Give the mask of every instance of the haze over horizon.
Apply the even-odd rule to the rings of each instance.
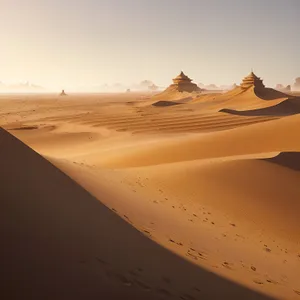
[[[197,83],[213,84],[221,85],[235,83],[239,84],[241,80],[253,68],[256,74],[263,78],[266,85],[273,86],[278,83],[292,84],[295,78],[300,76],[300,62],[298,58],[300,51],[300,41],[298,37],[300,1],[294,0],[237,1],[233,0],[191,0],[187,1],[167,0],[163,1],[155,0],[101,0],[70,1],[46,0],[42,2],[35,0],[2,0],[0,6],[1,13],[0,24],[3,29],[1,42],[0,71],[0,81],[9,82],[28,81],[42,86],[60,88],[65,86],[72,87],[120,83],[127,85],[149,79],[159,85],[166,86],[170,84],[172,78],[182,70]]]

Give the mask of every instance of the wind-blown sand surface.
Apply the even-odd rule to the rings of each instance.
[[[151,99],[141,100],[140,94],[72,95],[61,98],[53,95],[17,96],[0,96],[0,124],[4,129],[0,131],[1,193],[1,268],[4,275],[0,289],[9,299],[151,299],[300,299],[300,223],[298,215],[300,210],[300,153],[298,99],[290,99],[287,95],[270,93],[262,96],[249,89],[245,93],[237,89],[224,94],[208,94],[171,106],[152,106],[157,101]],[[224,109],[244,112],[255,111],[247,114],[226,113]]]

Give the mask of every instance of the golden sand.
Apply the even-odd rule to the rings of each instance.
[[[191,95],[179,94],[160,99],[134,93],[93,95],[69,95],[63,98],[56,95],[0,96],[0,130],[1,204],[1,268],[5,275],[0,288],[13,299],[255,299],[300,299],[300,222],[298,217],[300,209],[300,137],[299,99],[270,89],[262,95],[252,89],[242,90],[238,87],[229,93]],[[152,106],[162,100],[175,101],[177,105]]]

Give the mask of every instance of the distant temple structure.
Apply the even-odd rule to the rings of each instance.
[[[148,86],[148,89],[152,91],[154,91],[158,90],[158,86],[154,85],[156,84],[151,84],[153,85]]]
[[[240,86],[241,86],[242,89],[247,89],[253,86],[253,87],[258,88],[264,88],[263,80],[258,77],[251,71],[251,73],[243,79],[243,80]]]
[[[60,96],[67,96],[67,95],[63,89],[62,92],[61,91]]]
[[[175,89],[179,91],[180,92],[190,92],[201,91],[201,89],[194,83],[192,83],[192,79],[191,79],[187,76],[181,71],[181,72],[178,76],[173,79],[173,84],[170,85],[168,89]]]

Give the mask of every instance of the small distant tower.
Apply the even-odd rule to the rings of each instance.
[[[67,95],[63,89],[62,92],[61,91],[60,96],[67,96]]]
[[[153,85],[148,86],[148,89],[151,91],[157,91],[158,90],[158,86],[154,85],[156,84],[151,84]]]

